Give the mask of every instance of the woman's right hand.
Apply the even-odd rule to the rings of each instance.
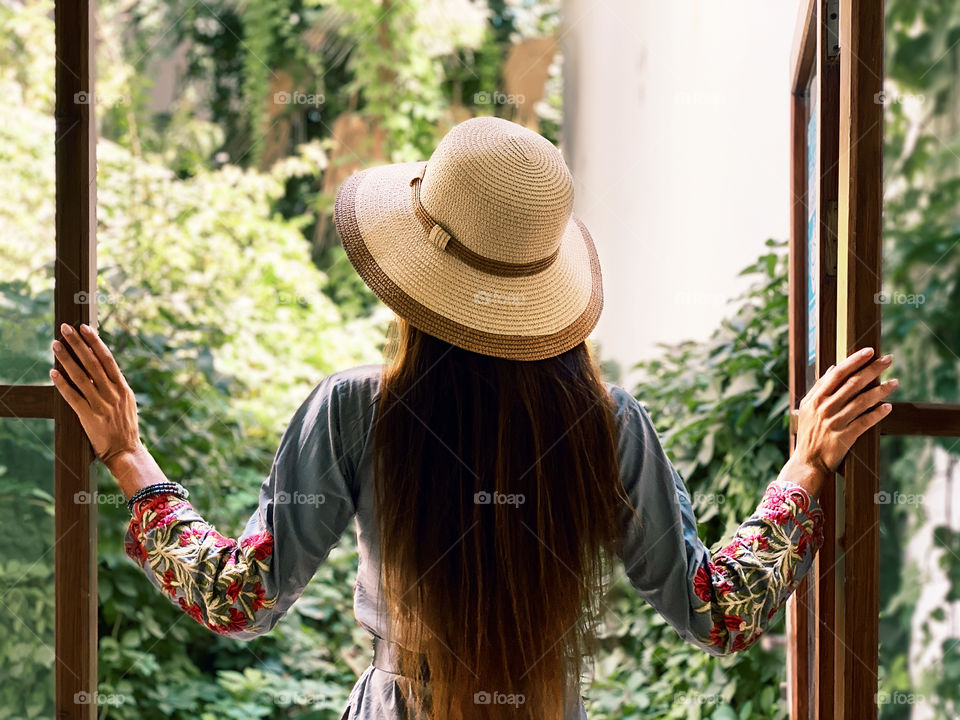
[[[865,348],[853,354],[836,366],[831,366],[809,391],[799,404],[796,447],[790,460],[802,463],[825,475],[836,472],[849,449],[864,432],[875,425],[890,412],[892,406],[882,401],[898,386],[898,380],[892,379],[866,390],[867,386],[893,363],[890,354],[870,362],[874,352],[872,348]]]

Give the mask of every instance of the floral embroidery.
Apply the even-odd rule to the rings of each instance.
[[[776,480],[768,486],[756,513],[739,528],[735,538],[703,566],[697,568],[693,581],[694,596],[703,604],[694,607],[695,613],[709,613],[712,623],[708,636],[696,636],[705,647],[719,648],[724,652],[734,652],[747,648],[761,636],[771,618],[796,588],[798,571],[804,571],[823,542],[823,513],[803,488]]]
[[[242,538],[239,543],[222,535],[202,520],[190,503],[171,495],[160,495],[148,498],[136,504],[124,544],[125,552],[146,571],[148,579],[194,620],[219,634],[249,636],[259,634],[269,628],[267,620],[276,604],[276,595],[268,595],[264,582],[273,558],[273,536],[267,529]]]

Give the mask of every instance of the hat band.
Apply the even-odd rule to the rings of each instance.
[[[430,216],[422,205],[420,199],[420,185],[425,168],[425,164],[420,174],[411,180],[413,207],[416,216],[428,234],[428,239],[442,250],[448,251],[459,260],[480,271],[490,274],[506,277],[517,277],[534,275],[548,268],[559,256],[560,246],[547,257],[527,263],[509,263],[488,258],[475,252],[460,242]]]

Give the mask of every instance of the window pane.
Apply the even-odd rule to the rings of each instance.
[[[960,438],[883,437],[881,443],[880,492],[877,497],[880,521],[880,656],[878,701],[881,720],[903,719],[948,720],[960,714]]]
[[[909,400],[960,402],[960,325],[956,322],[960,314],[960,145],[960,77],[956,71],[960,59],[960,21],[953,3],[918,3],[894,0],[888,3],[884,94],[877,100],[884,103],[885,167],[883,290],[876,298],[881,307],[884,348],[898,358],[897,374],[902,383],[898,397]]]
[[[0,419],[0,583],[0,679],[0,718],[50,718],[54,716],[54,597],[53,421],[45,419]]]

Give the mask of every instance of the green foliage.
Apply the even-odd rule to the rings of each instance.
[[[883,343],[896,359],[895,375],[902,381],[897,395],[906,400],[960,402],[960,337],[956,320],[960,315],[960,254],[957,250],[960,233],[960,125],[955,121],[958,96],[957,73],[960,62],[960,7],[931,0],[897,0],[886,5],[886,89],[888,101],[885,106],[884,288],[887,294],[909,300],[882,305]],[[960,663],[954,641],[942,644],[940,662],[922,673],[910,665],[917,644],[931,644],[929,621],[938,617],[915,617],[920,591],[928,578],[906,558],[905,549],[926,520],[927,504],[880,504],[881,557],[880,602],[880,689],[883,696],[922,694],[936,719],[954,717],[960,707],[957,692]],[[956,454],[954,438],[887,438],[881,444],[882,489],[922,497],[933,474],[931,459],[936,447]],[[960,577],[956,573],[950,529],[941,527],[936,533],[950,586],[948,598],[960,597]],[[911,717],[910,703],[881,704],[881,718],[888,720]]]
[[[0,544],[5,549],[0,561],[0,619],[5,630],[0,636],[0,674],[5,680],[0,686],[0,717],[20,720],[51,717],[52,713],[54,654],[54,548],[52,420],[5,421],[0,421]]]
[[[643,379],[633,392],[648,409],[669,455],[688,486],[703,537],[716,538],[716,549],[757,506],[766,485],[775,478],[785,461],[788,437],[787,410],[787,262],[783,244],[770,240],[767,252],[742,273],[751,279],[750,288],[736,300],[730,315],[706,342],[665,345],[659,358],[638,364]],[[637,596],[624,577],[619,577],[606,601],[611,615],[604,641],[607,649],[598,661],[597,679],[587,690],[589,716],[600,719],[700,718],[716,720],[787,717],[777,686],[783,679],[784,655],[781,648],[766,649],[762,643],[732,656],[715,658],[682,641],[667,623]],[[782,610],[772,623],[768,636],[782,631]]]

